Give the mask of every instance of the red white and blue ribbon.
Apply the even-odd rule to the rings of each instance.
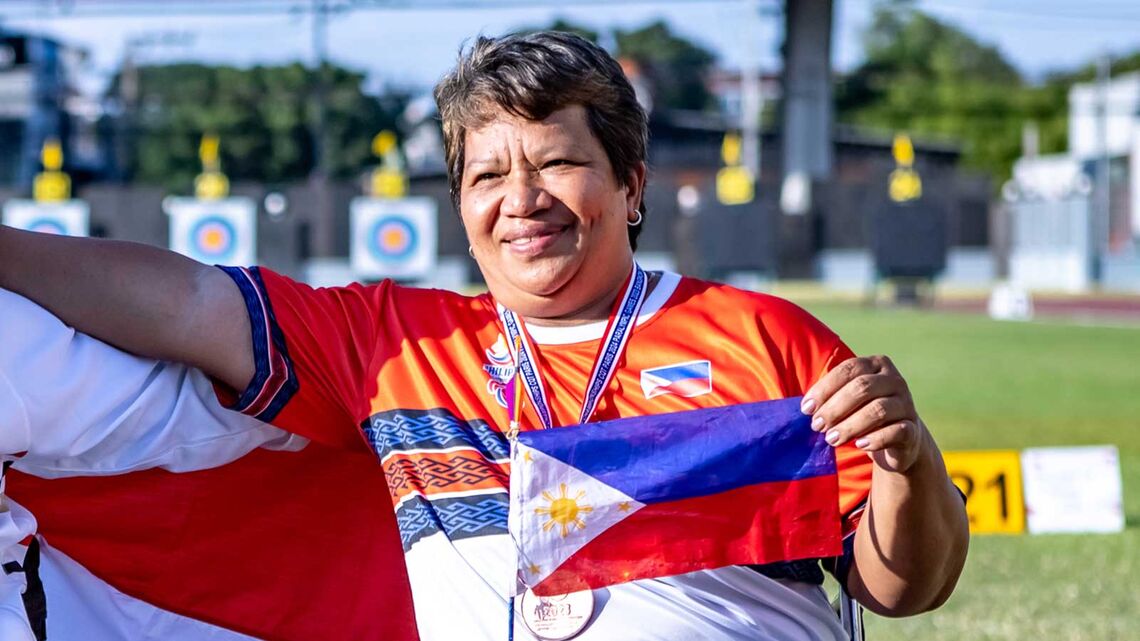
[[[635,263],[617,308],[617,313],[611,316],[598,353],[595,357],[594,367],[587,385],[578,423],[586,423],[594,412],[603,393],[610,383],[617,369],[617,365],[627,345],[638,315],[645,300],[648,287],[648,275]],[[533,349],[521,318],[514,312],[498,304],[498,312],[507,336],[507,343],[512,352],[522,382],[544,428],[554,427],[553,420],[544,386],[533,355]],[[512,415],[518,416],[518,409],[514,408]]]

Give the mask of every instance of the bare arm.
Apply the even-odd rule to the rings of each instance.
[[[21,231],[0,225],[0,285],[36,301],[75,328],[135,354],[152,358],[181,362],[197,367],[238,391],[245,388],[255,372],[249,321],[240,291],[225,273],[170,251],[136,243],[58,236]]]
[[[847,582],[848,591],[867,608],[884,616],[907,616],[939,607],[951,594],[964,565],[969,541],[968,526],[963,503],[950,481],[936,443],[917,413],[905,381],[888,358],[878,356],[847,360],[823,377],[805,396],[805,411],[812,414],[815,428],[828,434],[828,441],[837,446],[850,441],[870,455],[874,464],[868,505],[855,534],[855,557]]]

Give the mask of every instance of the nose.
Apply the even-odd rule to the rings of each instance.
[[[505,192],[500,206],[502,214],[511,217],[528,217],[551,207],[553,203],[553,198],[543,185],[541,175],[536,171],[515,171],[508,175],[505,185]]]

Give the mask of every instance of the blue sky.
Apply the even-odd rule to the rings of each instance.
[[[368,72],[373,87],[388,83],[428,87],[449,67],[461,42],[479,33],[497,34],[522,26],[545,25],[558,16],[604,31],[612,27],[637,27],[659,17],[668,21],[676,30],[715,51],[727,67],[738,67],[751,48],[765,70],[777,70],[782,18],[771,12],[776,0],[758,0],[758,4],[769,9],[768,15],[752,15],[741,0],[655,3],[645,1],[577,4],[571,0],[527,8],[496,6],[478,9],[372,9],[333,16],[328,26],[330,59]],[[0,18],[7,27],[48,33],[89,50],[92,88],[117,68],[129,39],[171,31],[193,34],[189,44],[136,47],[134,54],[142,63],[193,60],[242,65],[313,59],[308,16],[302,15],[123,17],[63,17],[51,10],[29,11],[31,2],[0,4]],[[1136,0],[919,0],[919,6],[996,45],[1021,69],[1035,77],[1050,69],[1074,66],[1105,52],[1119,54],[1140,49],[1140,3]],[[833,52],[836,65],[843,70],[859,63],[861,48],[860,34],[871,17],[872,0],[836,0]]]

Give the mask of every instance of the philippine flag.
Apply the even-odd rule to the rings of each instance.
[[[542,596],[737,564],[759,564],[807,558],[835,556],[841,553],[841,528],[834,452],[799,410],[800,398],[625,419],[520,434],[511,459],[509,527],[518,547],[518,591],[529,587]]]
[[[711,392],[712,385],[711,363],[707,360],[699,360],[642,370],[640,380],[644,395],[647,399],[666,394],[670,394],[686,397],[693,397]]]

